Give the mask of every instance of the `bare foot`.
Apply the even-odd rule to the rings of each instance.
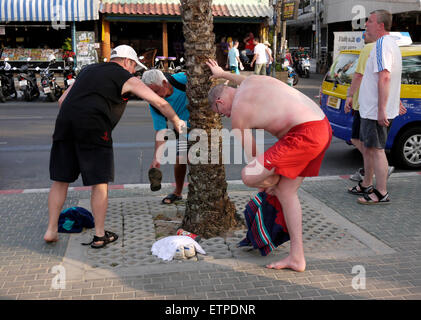
[[[56,232],[54,232],[47,230],[44,236],[44,240],[47,242],[57,242],[59,240],[58,237],[58,233]]]
[[[294,260],[289,256],[277,262],[272,263],[268,265],[266,265],[266,268],[279,270],[282,269],[291,269],[298,272],[302,272],[305,271],[306,265],[305,259],[301,260]]]

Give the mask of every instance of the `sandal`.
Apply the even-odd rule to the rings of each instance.
[[[109,231],[105,231],[105,235],[101,237],[99,237],[95,235],[94,236],[92,241],[88,243],[82,243],[82,245],[91,245],[91,248],[99,249],[104,247],[109,243],[115,242],[118,238],[118,235],[115,233]],[[95,242],[102,242],[100,241],[104,242],[101,244],[95,244]]]
[[[388,204],[390,203],[390,199],[388,191],[384,196],[378,190],[373,188],[373,193],[377,196],[378,200],[374,200],[367,194],[364,195],[364,201],[360,199],[358,199],[358,203],[366,205],[381,204]]]
[[[172,193],[168,195],[162,200],[163,205],[164,204],[173,204],[174,202],[182,200],[182,196],[178,196],[173,193]],[[166,202],[166,200],[169,200],[169,202]]]
[[[148,173],[148,175],[150,182],[150,187],[151,191],[157,191],[161,189],[162,173],[159,169],[155,168],[151,168]]]
[[[371,185],[367,187],[363,187],[361,184],[361,182],[358,182],[358,185],[353,187],[354,188],[348,189],[349,194],[350,193],[356,195],[364,195],[362,196],[372,193],[374,189],[373,185]],[[359,191],[358,189],[359,187]]]

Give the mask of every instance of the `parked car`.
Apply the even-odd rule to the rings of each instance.
[[[404,168],[409,168],[414,169],[421,168],[421,45],[400,46],[402,58],[401,100],[407,111],[406,115],[399,116],[393,120],[388,136],[386,144],[386,151],[389,151],[394,165]],[[320,91],[320,105],[327,116],[331,124],[334,136],[345,141],[350,145],[353,117],[351,112],[346,114],[344,108],[347,90],[351,84],[353,75],[357,65],[360,50],[347,50],[340,52],[325,76]]]

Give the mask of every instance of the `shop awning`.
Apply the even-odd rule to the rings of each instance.
[[[35,21],[39,22],[54,21],[60,22],[69,21],[74,21],[99,20],[99,0],[0,0],[0,22],[7,22],[12,21],[16,22]]]
[[[102,0],[101,5],[100,12],[107,14],[130,15],[141,15],[170,16],[181,16],[180,4],[180,0]],[[273,10],[268,1],[258,0],[214,0],[212,7],[213,17],[232,17],[247,18],[258,17],[256,18],[272,17]]]

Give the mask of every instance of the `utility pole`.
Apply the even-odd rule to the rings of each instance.
[[[285,57],[286,51],[286,20],[284,20],[285,18],[282,21],[282,32],[281,43],[282,59],[286,58]],[[284,10],[284,0],[281,2],[280,10]]]
[[[316,36],[315,34],[316,64],[316,68],[319,72],[321,53],[321,35],[320,16],[320,12],[321,8],[320,7],[320,1],[322,0],[315,0],[315,28]]]
[[[282,2],[282,0],[273,0],[273,8],[275,24],[274,23],[273,43],[273,56],[274,60],[272,68],[272,77],[276,77],[276,71],[277,51],[277,35],[279,34],[280,30],[280,9]]]

